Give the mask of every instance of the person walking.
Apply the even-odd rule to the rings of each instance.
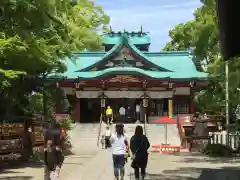
[[[124,134],[124,128],[123,124],[116,124],[116,133],[111,135],[110,140],[110,142],[112,146],[112,153],[114,172],[115,180],[119,180],[119,170],[120,172],[120,180],[124,180],[125,170],[124,168],[125,164],[125,158],[126,150],[128,147],[128,142],[126,137]]]
[[[140,105],[138,104],[136,104],[136,122],[140,122]]]
[[[64,160],[64,157],[61,149],[58,145],[54,144],[54,140],[49,136],[48,135],[45,139],[46,146],[45,147],[47,148],[44,148],[44,165],[45,163],[44,172],[44,180],[50,180],[54,178],[54,179],[59,180],[59,176],[61,167]]]
[[[110,122],[112,125],[113,117],[113,111],[111,107],[109,105],[106,110],[107,123],[109,126]]]
[[[119,119],[121,122],[125,122],[126,120],[125,121],[126,115],[126,110],[124,106],[121,106],[119,110]]]
[[[111,147],[110,143],[111,131],[109,127],[109,126],[106,127],[105,136],[105,149],[108,149],[106,148]]]
[[[135,134],[131,137],[130,144],[130,148],[132,155],[132,162],[131,166],[134,170],[135,175],[135,179],[138,180],[140,179],[140,174],[139,170],[141,169],[141,180],[144,180],[146,174],[146,170],[148,159],[148,150],[150,146],[150,144],[147,137],[143,134],[143,130],[142,126],[138,125],[135,130]]]

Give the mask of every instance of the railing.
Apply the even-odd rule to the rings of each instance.
[[[218,144],[227,145],[227,135],[226,131],[221,131],[223,132],[212,132],[214,133],[210,132],[209,134],[211,138],[209,140],[211,144]],[[232,149],[237,150],[239,146],[239,143],[240,135],[235,133],[230,133],[228,136],[229,142],[228,147],[229,145]]]
[[[192,115],[193,114],[186,114],[182,115],[177,115],[176,119],[177,121],[177,126],[180,139],[181,143],[181,146],[185,148],[188,148],[188,141],[184,138],[185,134],[183,126],[183,121],[184,123],[185,119],[191,119]]]
[[[176,119],[177,121],[177,126],[180,139],[181,145],[182,147],[186,146],[186,143],[184,139],[183,140],[184,133],[184,129],[183,131],[182,125],[180,121],[179,117],[178,115]]]
[[[97,145],[99,148],[99,142],[102,130],[101,131],[102,127],[102,125],[103,117],[101,113],[100,118],[99,122],[100,122],[99,126],[99,130],[97,140]]]

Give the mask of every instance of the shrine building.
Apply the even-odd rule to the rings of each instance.
[[[120,107],[124,106],[127,110],[129,106],[131,110],[131,117],[128,122],[136,121],[135,115],[136,104],[140,105],[141,109],[141,121],[150,122],[152,120],[162,116],[168,116],[172,117],[181,114],[192,114],[195,112],[193,99],[194,92],[198,92],[207,86],[207,74],[203,72],[198,71],[193,59],[187,51],[169,51],[149,52],[150,38],[147,33],[141,31],[139,32],[114,32],[106,33],[103,37],[103,43],[104,51],[90,52],[92,51],[75,53],[72,59],[68,59],[66,63],[67,67],[67,71],[60,76],[65,77],[57,83],[59,88],[63,89],[72,107],[72,117],[77,121],[85,123],[92,122],[98,122],[101,115],[103,116],[107,106],[111,106],[115,117],[117,117]],[[56,113],[61,113],[58,108],[56,108]],[[130,116],[130,112],[126,116]]]

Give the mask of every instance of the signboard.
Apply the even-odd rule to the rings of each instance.
[[[173,116],[173,103],[171,99],[169,99],[168,102],[168,107],[169,111],[168,114],[169,112],[169,117],[172,118]]]

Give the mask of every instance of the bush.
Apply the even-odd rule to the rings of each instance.
[[[59,123],[63,129],[66,129],[64,130],[68,131],[72,129],[72,122],[71,118],[65,118],[67,119],[63,119],[59,121]]]
[[[216,157],[230,157],[234,156],[236,152],[230,147],[225,145],[219,144],[209,144],[203,149],[203,153],[209,156]]]

